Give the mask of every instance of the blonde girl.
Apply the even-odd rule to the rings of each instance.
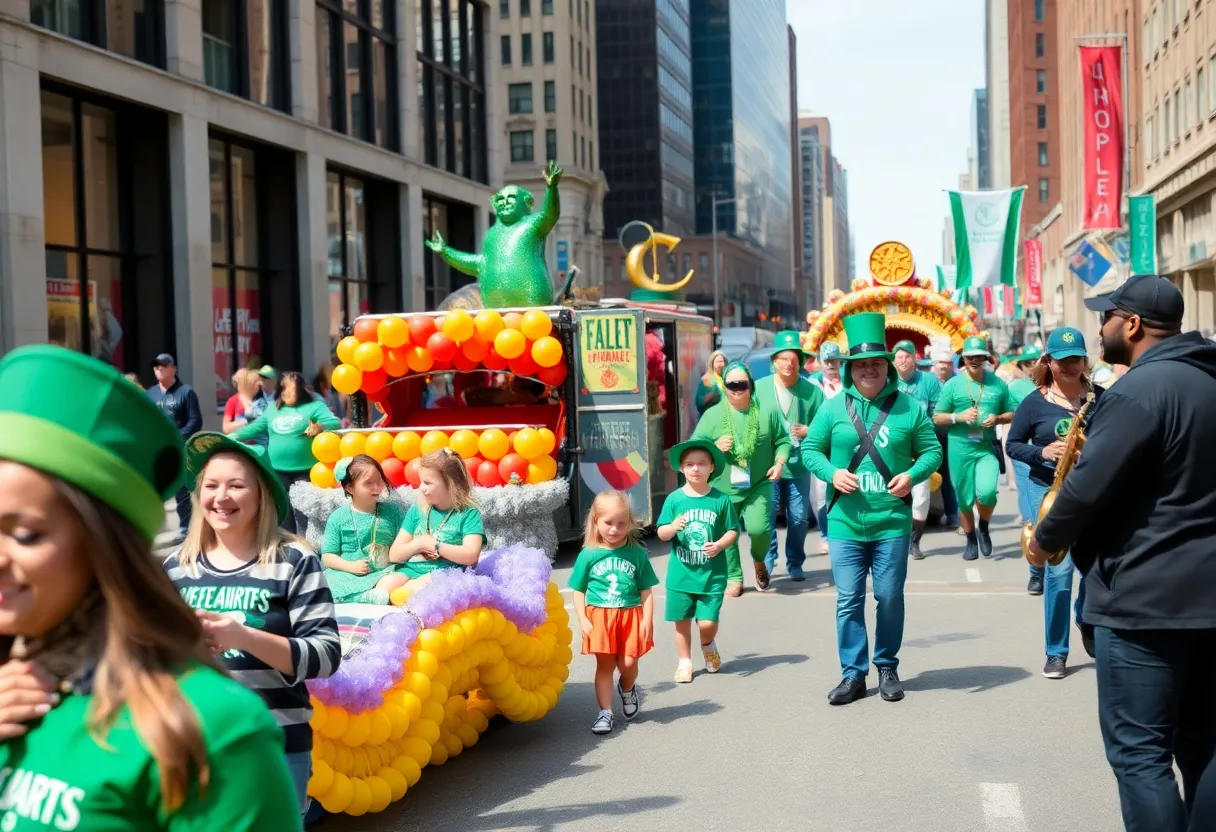
[[[619,490],[597,494],[588,514],[583,547],[577,558],[569,581],[583,634],[582,654],[594,654],[597,662],[594,686],[599,710],[591,731],[599,735],[609,734],[613,728],[612,698],[614,675],[619,671],[619,681],[615,687],[621,700],[623,716],[630,721],[640,711],[640,697],[637,689],[638,659],[653,648],[653,600],[651,588],[658,584],[658,578],[641,543],[628,496]]]
[[[406,513],[399,532],[390,552],[390,561],[399,564],[398,569],[407,581],[427,577],[438,569],[470,567],[476,564],[484,547],[485,533],[481,515],[472,500],[472,486],[463,460],[451,449],[446,448],[423,456],[420,466],[419,500]]]
[[[249,421],[248,414],[254,399],[260,391],[260,377],[253,369],[241,368],[236,371],[232,377],[233,388],[235,392],[226,402],[223,415],[222,430],[224,434],[229,434],[242,427]]]
[[[336,603],[356,603],[387,604],[393,590],[403,585],[407,580],[389,559],[390,550],[404,520],[405,510],[395,503],[380,501],[381,494],[392,489],[381,467],[372,457],[362,454],[337,462],[334,473],[350,500],[334,511],[327,521],[321,549],[325,573]]]

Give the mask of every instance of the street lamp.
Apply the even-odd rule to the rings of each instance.
[[[712,273],[715,313],[715,323],[721,330],[721,298],[719,274],[717,228],[717,215],[716,210],[719,205],[732,204],[738,202],[737,198],[719,199],[716,191],[711,196],[711,220],[712,254],[713,260]]]

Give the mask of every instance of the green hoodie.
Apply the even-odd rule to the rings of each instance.
[[[308,471],[316,462],[311,450],[312,438],[305,435],[310,422],[317,422],[327,429],[338,429],[341,423],[322,401],[312,400],[290,407],[274,403],[258,418],[232,434],[233,438],[243,441],[268,435],[268,452],[270,465],[275,471],[290,472]]]
[[[821,389],[801,376],[791,390],[790,413],[784,412],[778,404],[776,385],[781,383],[775,373],[756,382],[755,395],[762,409],[775,413],[787,432],[793,424],[809,426],[817,412],[826,400]],[[801,455],[795,451],[788,464],[783,467],[782,478],[789,479],[798,475],[806,475],[807,469],[802,465]],[[796,449],[799,445],[791,437],[791,445]]]
[[[719,472],[710,483],[737,503],[759,488],[771,488],[772,484],[765,476],[777,457],[788,463],[791,453],[790,439],[780,415],[761,406],[759,428],[755,450],[748,461],[747,470],[750,476],[750,487],[743,489],[731,485],[731,465],[727,465],[725,471]],[[724,416],[729,415],[735,420],[737,435],[742,435],[745,426],[746,412],[735,412],[725,400],[710,407],[700,419],[691,438],[715,441],[727,432],[724,425]],[[727,453],[728,461],[734,463],[734,457]]]
[[[827,498],[830,503],[836,490],[830,486],[836,470],[847,469],[861,440],[847,413],[846,401],[853,401],[867,429],[879,415],[880,405],[890,393],[898,389],[893,371],[887,384],[873,401],[864,398],[852,384],[846,384],[843,394],[827,401],[819,410],[801,447],[803,463],[819,479],[829,484]],[[832,539],[874,541],[909,536],[912,523],[911,507],[889,493],[868,454],[862,460],[856,472],[860,487],[851,494],[842,495],[828,515]],[[900,392],[876,439],[875,447],[892,474],[910,473],[913,485],[926,481],[942,462],[942,452],[930,419],[917,399]]]

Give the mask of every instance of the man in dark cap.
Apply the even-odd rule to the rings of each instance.
[[[1183,297],[1165,276],[1132,276],[1114,292],[1085,301],[1088,308],[1102,315],[1101,339],[1106,361],[1130,366],[1125,376],[1105,393],[1089,421],[1085,448],[1048,514],[1037,527],[1029,555],[1040,566],[1050,553],[1068,549],[1085,578],[1084,620],[1094,627],[1100,723],[1107,755],[1118,782],[1124,823],[1128,830],[1186,831],[1199,782],[1216,751],[1216,518],[1216,445],[1209,434],[1216,405],[1216,346],[1196,332],[1182,333]],[[1175,762],[1182,776],[1184,797],[1180,796],[1173,772]]]
[[[152,364],[157,383],[146,389],[152,400],[178,429],[184,441],[202,428],[201,408],[195,391],[178,378],[175,360],[171,354],[162,353],[157,355]],[[176,494],[176,504],[180,528],[180,539],[185,538],[191,519],[191,498],[188,489],[183,486]]]

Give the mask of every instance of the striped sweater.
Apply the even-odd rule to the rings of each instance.
[[[235,680],[261,695],[285,733],[286,753],[309,752],[312,746],[311,709],[304,680],[330,676],[338,667],[341,655],[333,601],[318,557],[296,545],[283,547],[279,561],[265,567],[255,561],[230,572],[215,568],[203,554],[194,570],[188,571],[179,564],[177,552],[164,561],[165,570],[191,608],[230,615],[247,626],[285,637],[289,640],[294,673],[285,675],[252,655],[239,651],[227,651],[219,658]]]

